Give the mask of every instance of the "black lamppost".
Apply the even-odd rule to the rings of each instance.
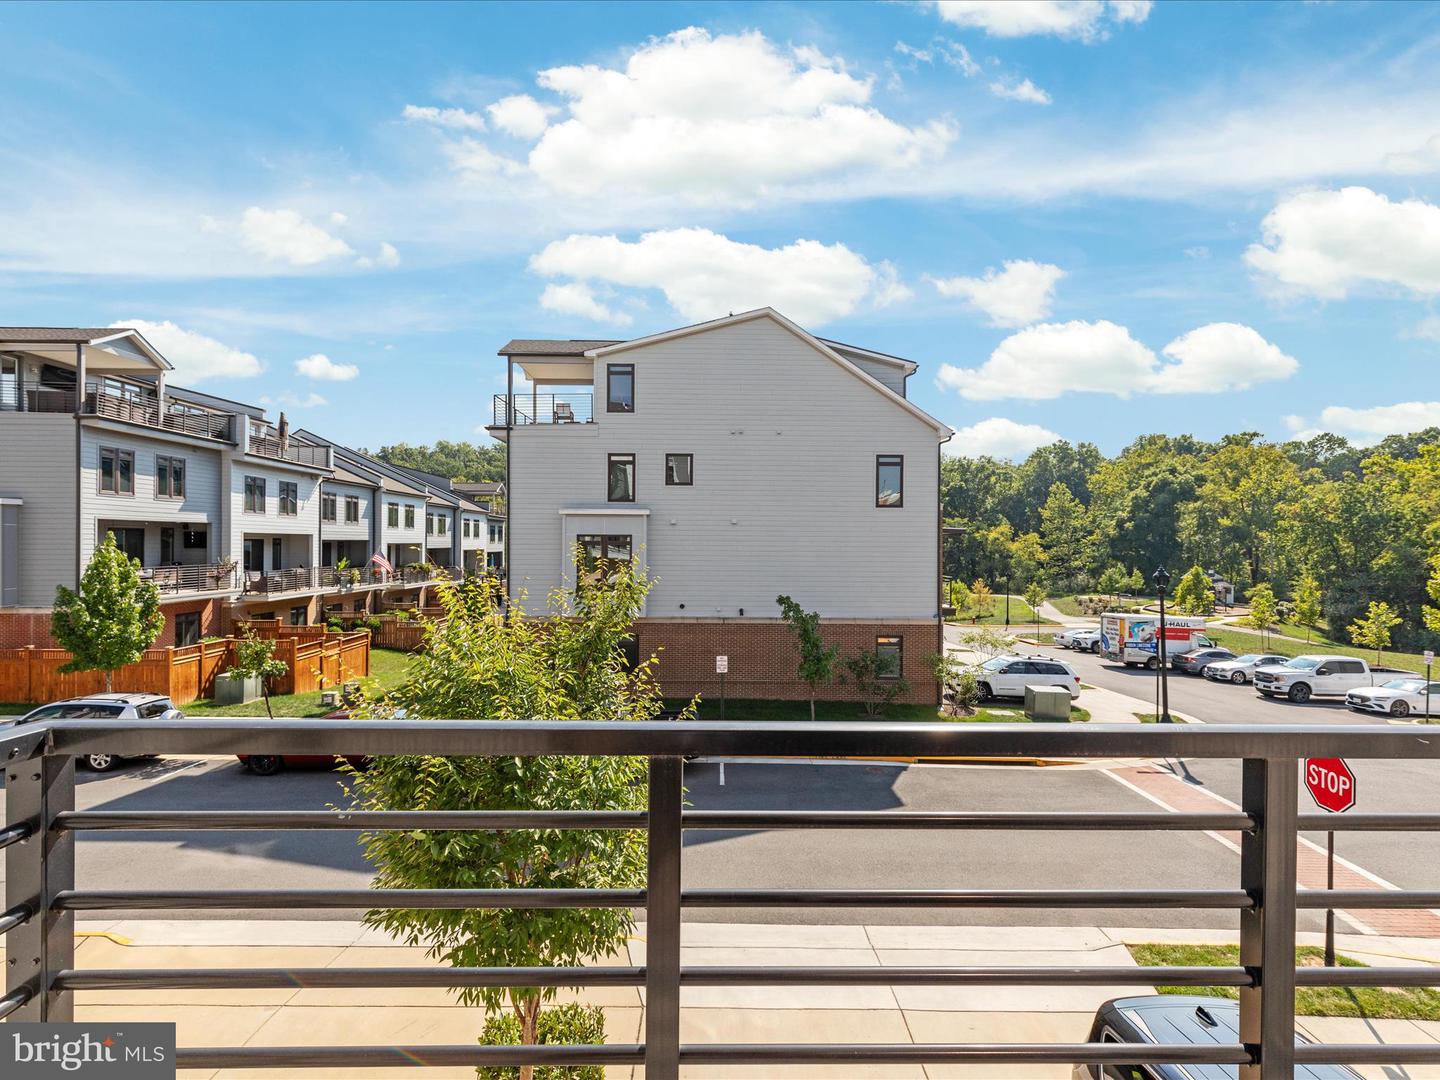
[[[1009,592],[1010,578],[1008,574],[1004,580],[1005,598],[1005,625],[1007,632],[1010,625],[1010,594]]]
[[[1158,662],[1161,693],[1161,711],[1158,722],[1167,723],[1172,722],[1168,709],[1168,693],[1165,606],[1165,597],[1170,578],[1168,571],[1163,566],[1153,571],[1152,580],[1157,590],[1159,601]]]

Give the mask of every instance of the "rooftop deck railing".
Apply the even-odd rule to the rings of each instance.
[[[593,395],[589,393],[554,394],[550,393],[516,393],[507,399],[506,395],[493,395],[493,426],[499,427],[514,426],[589,423],[593,418]],[[507,400],[511,403],[507,418]]]
[[[754,1065],[944,1063],[1005,1066],[1037,1063],[1236,1065],[1242,1080],[1290,1079],[1297,1064],[1440,1064],[1440,1044],[1296,1044],[1296,986],[1433,986],[1440,982],[1440,967],[1296,968],[1296,911],[1327,908],[1432,908],[1440,905],[1436,891],[1296,889],[1297,832],[1316,829],[1436,831],[1440,814],[1333,816],[1297,813],[1299,759],[1308,756],[1411,759],[1440,758],[1440,741],[1423,731],[1332,726],[1180,726],[814,723],[778,724],[264,720],[217,718],[151,722],[61,721],[0,737],[8,816],[0,836],[7,860],[7,896],[0,924],[10,959],[0,1013],[20,1022],[72,1019],[75,992],[104,989],[208,990],[268,987],[645,987],[644,1042],[601,1046],[236,1046],[179,1048],[180,1068],[362,1068],[368,1066],[645,1065],[648,1080],[675,1080],[682,1064]],[[683,987],[753,985],[1130,986],[1140,973],[1135,967],[682,966],[680,924],[687,908],[1226,909],[1239,915],[1240,962],[1237,966],[1147,968],[1143,977],[1157,984],[1238,988],[1241,1040],[1234,1044],[686,1044],[680,1042],[680,994]],[[646,831],[649,863],[643,887],[603,889],[76,889],[76,834],[136,830],[527,830],[622,829]],[[113,969],[75,968],[76,912],[385,909],[495,909],[624,908],[645,914],[647,951],[645,965],[588,967]],[[1232,831],[1242,835],[1238,879],[1212,888],[1068,889],[682,889],[682,839],[686,831],[790,829]],[[75,810],[75,757],[96,754],[429,754],[454,756],[641,755],[650,761],[646,811],[392,811]],[[682,783],[685,756],[960,756],[992,758],[1242,758],[1242,807],[1215,812],[743,811],[685,809]]]
[[[330,463],[328,447],[317,446],[281,440],[276,433],[258,433],[252,430],[249,439],[248,448],[250,453],[279,460],[285,460],[306,466],[325,467]]]

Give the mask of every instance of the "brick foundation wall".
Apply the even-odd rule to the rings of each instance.
[[[158,648],[176,644],[175,635],[176,616],[185,613],[198,612],[200,616],[200,638],[225,636],[228,629],[223,614],[226,600],[212,599],[185,601],[162,605],[161,610],[165,617],[165,624],[154,646]]]
[[[21,610],[0,610],[0,649],[33,646],[40,648],[53,648],[58,647],[50,632],[50,611],[46,609],[25,609]]]
[[[642,658],[658,654],[657,676],[666,697],[719,696],[720,678],[715,673],[715,656],[729,656],[729,670],[725,678],[726,697],[792,700],[808,700],[810,688],[795,675],[798,658],[793,631],[781,620],[641,620],[634,626]],[[899,636],[903,638],[902,673],[912,689],[899,701],[916,704],[938,704],[940,691],[930,659],[942,650],[942,628],[937,620],[879,622],[871,621],[821,620],[821,632],[827,643],[840,647],[840,661],[863,650],[874,649],[876,636]],[[817,698],[828,700],[855,700],[854,685],[837,683],[819,688]]]

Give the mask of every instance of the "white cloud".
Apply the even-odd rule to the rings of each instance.
[[[258,403],[267,407],[277,407],[289,409],[306,409],[322,407],[329,404],[328,399],[317,393],[312,392],[302,397],[292,392],[286,391],[275,395],[263,395],[259,397]]]
[[[302,268],[354,253],[349,244],[307,220],[299,212],[288,209],[268,210],[253,205],[245,211],[240,220],[239,231],[242,246],[269,261],[281,261]]]
[[[357,365],[346,363],[337,363],[324,354],[317,353],[297,360],[294,366],[297,373],[308,378],[323,381],[345,382],[352,380],[360,373]]]
[[[844,245],[802,239],[778,249],[738,242],[704,228],[685,228],[648,232],[632,243],[613,236],[573,235],[548,245],[530,260],[531,268],[542,275],[627,287],[660,289],[672,307],[683,317],[697,321],[769,305],[804,325],[819,324],[851,313],[866,299],[894,302],[897,283],[892,272],[871,264]]]
[[[876,268],[876,276],[872,291],[872,302],[876,308],[886,307],[912,299],[914,294],[912,289],[900,279],[898,268],[887,260],[879,263]]]
[[[1430,341],[1440,342],[1440,316],[1431,315],[1424,318],[1411,330],[1409,336]]]
[[[548,126],[550,117],[557,109],[543,105],[528,95],[510,95],[488,106],[487,110],[495,126],[502,131],[515,137],[532,140],[540,137]]]
[[[935,0],[934,7],[945,22],[966,28],[981,29],[991,36],[1006,38],[1034,35],[1050,35],[1089,42],[1102,39],[1109,23],[1137,23],[1145,21],[1151,9],[1151,0],[1006,0]]]
[[[1352,287],[1366,283],[1397,285],[1423,295],[1440,294],[1440,207],[1417,198],[1394,202],[1369,188],[1354,186],[1341,189],[1301,193],[1281,200],[1262,222],[1263,242],[1247,249],[1244,260],[1254,269],[1295,290],[1324,298],[1343,298]]]
[[[992,268],[987,269],[983,277],[957,277],[945,279],[929,279],[942,296],[964,299],[989,316],[991,325],[1001,327],[1020,327],[1050,315],[1056,284],[1066,273],[1058,266],[1026,260],[1007,260],[999,273]]]
[[[401,260],[397,249],[391,244],[387,242],[382,242],[377,253],[374,257],[366,256],[361,257],[356,260],[356,265],[365,268],[380,266],[388,268],[393,268],[399,265]]]
[[[1211,254],[1210,250],[1207,246],[1201,245],[1189,247],[1184,249],[1183,254],[1188,258],[1196,260],[1204,260],[1210,258]]]
[[[1035,325],[1005,338],[981,367],[968,369],[942,364],[936,382],[941,389],[953,389],[969,400],[1025,399],[1050,400],[1072,392],[1107,393],[1124,399],[1136,393],[1216,393],[1289,377],[1299,364],[1248,327],[1229,323],[1207,324],[1176,339],[1161,350],[1173,363],[1164,363],[1150,348],[1133,338],[1125,327],[1106,321],[1075,321]]]
[[[1413,152],[1388,154],[1384,160],[1384,165],[1391,172],[1402,175],[1416,175],[1440,171],[1440,132],[1432,136]]]
[[[1022,459],[1038,448],[1059,441],[1062,436],[1039,425],[1022,423],[1000,417],[993,417],[956,430],[954,437],[942,446],[946,454],[959,457],[978,457],[985,456],[1014,460]]]
[[[169,378],[181,386],[217,378],[245,378],[259,375],[264,369],[263,363],[254,355],[228,346],[210,337],[184,329],[169,321],[156,322],[142,319],[130,319],[111,324],[112,326],[136,329],[176,367]]]
[[[559,313],[576,316],[599,322],[627,325],[633,321],[631,315],[608,306],[596,298],[593,289],[588,285],[580,282],[548,283],[541,295],[539,302],[543,308]]]
[[[891,119],[869,104],[873,80],[850,75],[843,62],[806,47],[784,50],[757,31],[717,35],[693,26],[647,42],[631,53],[622,69],[573,65],[540,71],[537,83],[562,98],[568,115],[546,127],[529,156],[529,167],[551,189],[583,195],[624,193],[673,196],[687,201],[726,203],[757,198],[776,186],[819,180],[845,173],[902,172],[937,159],[957,134],[947,120],[910,127]]]
[[[935,50],[941,60],[949,66],[961,71],[967,78],[976,76],[982,71],[981,66],[972,57],[968,50],[963,44],[942,39],[935,42]]]
[[[452,165],[458,172],[473,177],[508,176],[512,177],[525,174],[527,169],[524,163],[496,153],[483,143],[475,139],[467,137],[445,145],[445,153]]]
[[[442,108],[431,106],[419,106],[406,104],[402,115],[406,120],[427,123],[443,128],[454,130],[485,131],[487,126],[482,114],[467,111],[461,108]]]
[[[1048,92],[1036,86],[1029,78],[1017,82],[1013,79],[1002,79],[989,83],[988,90],[992,95],[1003,99],[1032,104],[1047,105],[1052,104],[1052,98]]]
[[[1440,427],[1440,402],[1409,401],[1391,405],[1360,408],[1345,406],[1329,406],[1322,410],[1315,425],[1307,427],[1303,417],[1287,417],[1286,422],[1300,439],[1307,438],[1322,431],[1343,435],[1358,445],[1371,445],[1392,434],[1408,434],[1430,427]]]

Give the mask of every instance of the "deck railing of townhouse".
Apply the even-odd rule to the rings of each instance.
[[[44,413],[75,413],[76,395],[74,390],[39,386],[22,386],[16,381],[8,379],[0,385],[0,412],[22,411]]]
[[[329,465],[328,447],[290,442],[283,445],[277,436],[252,433],[249,439],[248,447],[250,453],[279,460],[285,460],[304,465],[322,467]]]
[[[1423,909],[1440,906],[1440,892],[1400,890],[1304,890],[1295,888],[1299,830],[1436,831],[1440,814],[1329,816],[1297,813],[1298,761],[1306,756],[1412,759],[1440,758],[1440,742],[1419,731],[1333,726],[1184,726],[817,723],[779,724],[264,720],[216,718],[163,721],[60,721],[0,737],[8,817],[0,834],[7,861],[7,896],[0,924],[10,960],[0,1014],[17,1021],[70,1021],[76,992],[115,989],[202,990],[277,987],[645,987],[644,1042],[601,1046],[373,1046],[183,1047],[177,1053],[179,1068],[340,1068],[370,1066],[644,1065],[649,1080],[674,1080],[685,1064],[884,1064],[929,1062],[992,1065],[1075,1063],[1236,1065],[1242,1080],[1289,1079],[1298,1064],[1440,1064],[1440,1044],[1296,1044],[1294,989],[1303,986],[1434,986],[1440,979],[1435,966],[1296,968],[1296,911],[1335,908]],[[1136,967],[785,967],[681,966],[680,933],[685,909],[805,908],[1211,909],[1238,912],[1241,952],[1238,966],[1144,968],[1154,984],[1238,988],[1239,1044],[684,1044],[679,1040],[682,987],[752,985],[1134,985]],[[644,887],[604,889],[78,889],[75,835],[122,830],[358,830],[625,829],[647,832],[648,866]],[[498,909],[622,908],[645,914],[647,953],[644,966],[492,968],[76,969],[73,951],[76,912],[386,909]],[[682,889],[682,841],[685,831],[791,829],[1237,831],[1242,836],[1238,881],[1208,889]],[[93,753],[237,754],[636,755],[649,758],[646,811],[346,811],[75,810],[75,758]],[[989,811],[725,811],[685,809],[682,762],[686,756],[944,756],[1074,758],[1237,758],[1243,761],[1242,808],[1208,813]]]
[[[517,393],[508,398],[511,403],[511,425],[589,423],[593,418],[593,397],[592,393],[542,394]],[[507,426],[507,395],[493,395],[493,426],[502,427]]]
[[[248,593],[269,594],[302,591],[317,588],[317,569],[300,567],[247,574],[244,586],[244,592]]]
[[[236,578],[236,565],[232,563],[208,563],[206,564],[164,566],[142,569],[142,576],[151,582],[164,595],[195,592],[234,590]]]
[[[382,584],[385,580],[385,576],[380,570],[372,566],[342,568],[324,567],[317,569],[317,579],[320,587],[340,590]]]
[[[157,396],[147,392],[140,392],[132,396],[107,392],[92,385],[87,390],[82,409],[84,414],[178,432],[184,434],[233,442],[233,417],[228,414],[172,402],[162,414]]]

